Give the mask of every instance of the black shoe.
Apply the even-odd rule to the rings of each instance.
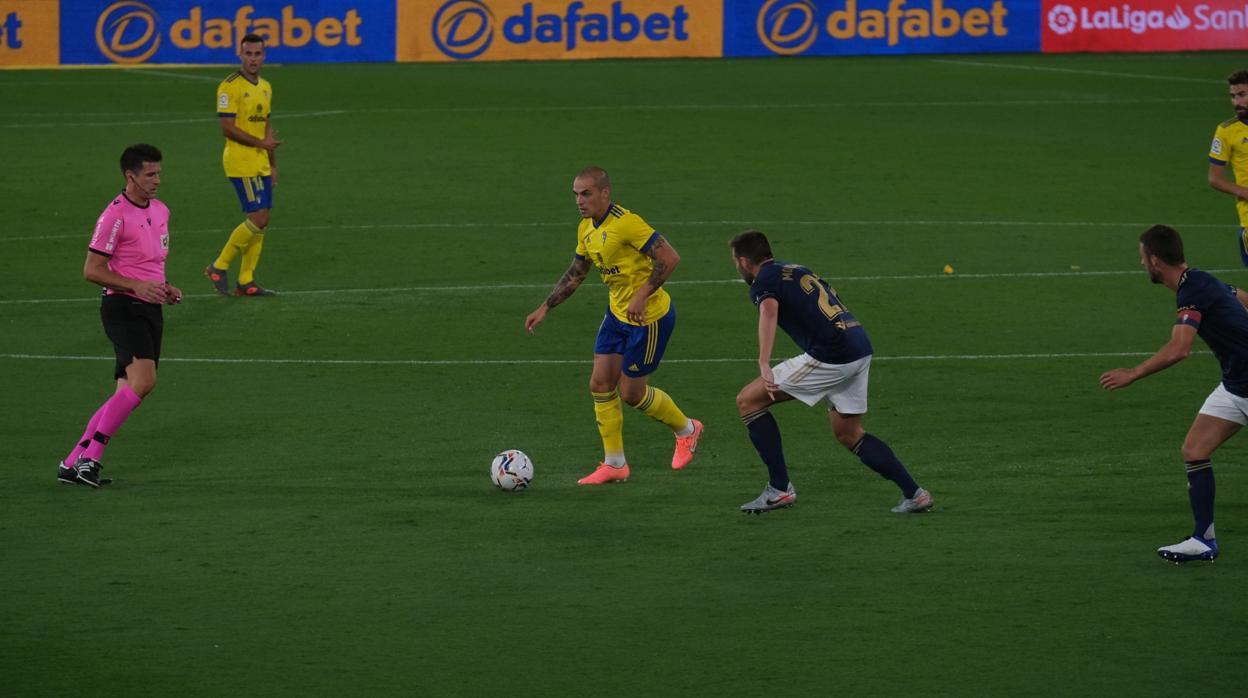
[[[278,294],[274,291],[263,287],[254,281],[247,284],[238,284],[235,288],[234,295],[240,297],[257,297],[274,296]]]
[[[67,465],[62,461],[58,463],[57,475],[58,481],[64,484],[78,484],[79,480],[76,468]]]
[[[215,290],[221,295],[226,296],[230,296],[230,290],[228,282],[228,271],[216,269],[214,265],[210,264],[204,269],[203,273],[211,282]]]
[[[102,484],[99,474],[103,464],[90,458],[82,457],[76,460],[73,467],[77,471],[78,483],[87,485],[94,488],[98,488]]]

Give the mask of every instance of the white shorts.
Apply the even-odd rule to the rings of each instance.
[[[826,364],[815,359],[808,354],[804,353],[787,360],[774,367],[773,372],[777,384],[782,391],[812,407],[824,399],[830,408],[847,415],[867,413],[868,380],[871,355],[846,364]]]
[[[1219,383],[1200,408],[1199,413],[1211,416],[1236,423],[1242,426],[1248,424],[1248,398],[1241,397],[1233,394],[1226,390],[1223,384]]]

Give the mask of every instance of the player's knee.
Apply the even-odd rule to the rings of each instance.
[[[646,389],[644,385],[638,386],[620,384],[620,395],[622,400],[629,405],[635,407],[642,402],[646,394]]]
[[[1192,442],[1184,440],[1181,450],[1181,456],[1184,461],[1202,460],[1207,458],[1211,455],[1208,450]]]
[[[736,395],[736,404],[738,409],[739,415],[744,416],[760,409],[764,405],[759,404],[756,398],[750,394],[748,390],[743,389]]]
[[[866,432],[859,427],[854,428],[848,428],[834,429],[834,435],[838,442],[844,447],[851,450],[859,443]]]
[[[248,217],[255,226],[261,229],[263,229],[267,227],[269,220],[269,212],[266,208],[261,210],[250,213]]]
[[[594,393],[608,393],[613,391],[616,386],[607,380],[600,379],[592,376],[589,382],[589,390]]]

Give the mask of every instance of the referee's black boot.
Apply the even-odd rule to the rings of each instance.
[[[77,472],[78,482],[97,489],[101,483],[99,473],[103,465],[99,462],[89,458],[81,457],[76,460],[74,464],[74,468]]]
[[[67,484],[78,484],[79,480],[77,470],[73,465],[66,465],[64,461],[58,462],[57,477],[59,482]]]

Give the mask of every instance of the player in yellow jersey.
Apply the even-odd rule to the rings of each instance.
[[[1248,266],[1248,70],[1239,70],[1227,78],[1231,100],[1236,117],[1223,122],[1216,128],[1209,155],[1208,183],[1213,188],[1235,197],[1240,224],[1238,244],[1244,266]],[[1228,162],[1231,166],[1235,181],[1228,180],[1225,172]]]
[[[255,281],[254,275],[262,249],[278,174],[275,152],[280,144],[271,120],[272,86],[259,75],[265,56],[264,38],[256,34],[246,34],[239,43],[240,69],[221,82],[217,90],[217,114],[225,141],[223,161],[226,176],[234,186],[246,217],[233,231],[217,259],[203,270],[219,294],[248,297],[276,295]],[[231,290],[228,280],[228,270],[233,260],[242,255],[237,285]]]
[[[687,418],[667,393],[648,385],[648,377],[658,366],[677,320],[670,296],[662,287],[681,259],[668,242],[639,216],[613,203],[608,173],[600,167],[587,167],[577,175],[572,186],[582,219],[577,231],[578,240],[573,261],[548,298],[526,318],[525,327],[531,334],[550,310],[571,296],[587,276],[591,265],[596,267],[608,288],[609,305],[596,340],[590,386],[599,430],[604,448],[604,459],[592,473],[577,482],[583,486],[628,480],[630,472],[623,449],[623,401],[671,428],[676,436],[676,446],[671,465],[674,470],[684,468],[692,459],[703,430],[702,422]]]

